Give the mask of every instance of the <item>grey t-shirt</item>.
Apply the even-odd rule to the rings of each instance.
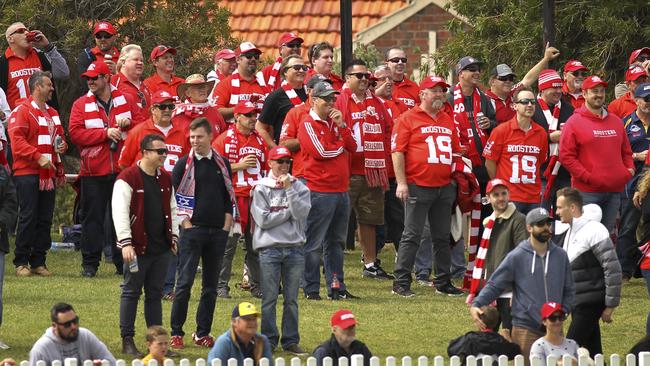
[[[531,347],[530,353],[530,357],[535,356],[539,356],[542,360],[542,365],[546,366],[546,358],[549,356],[554,356],[561,360],[563,355],[568,354],[573,357],[578,358],[577,349],[578,351],[578,345],[573,339],[564,338],[562,344],[556,345],[551,343],[543,337],[535,341]]]

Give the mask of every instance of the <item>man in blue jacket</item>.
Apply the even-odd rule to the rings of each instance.
[[[506,256],[489,279],[487,284],[473,301],[470,313],[477,326],[482,330],[486,327],[480,319],[481,307],[494,302],[506,288],[511,287],[513,292],[512,303],[512,341],[520,346],[527,365],[531,346],[536,340],[544,335],[540,312],[542,305],[547,302],[557,302],[563,304],[565,313],[569,314],[574,305],[575,287],[570,265],[566,252],[550,241],[552,236],[551,227],[552,220],[545,208],[536,208],[526,215],[526,227],[530,235],[529,239],[522,242]]]

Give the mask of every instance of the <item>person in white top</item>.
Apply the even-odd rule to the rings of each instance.
[[[578,352],[578,346],[575,341],[564,337],[563,332],[563,324],[567,316],[560,303],[554,302],[547,302],[542,307],[541,312],[543,325],[546,327],[546,335],[533,343],[530,352],[531,363],[534,356],[541,358],[541,366],[546,366],[547,356],[556,356],[559,362],[565,354],[571,355],[577,362]],[[557,365],[561,365],[560,361]]]

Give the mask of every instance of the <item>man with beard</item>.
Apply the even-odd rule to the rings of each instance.
[[[58,303],[53,306],[50,312],[52,323],[52,327],[48,328],[43,336],[36,341],[31,350],[29,360],[31,366],[36,366],[38,361],[45,361],[46,365],[51,365],[53,361],[58,360],[62,362],[67,358],[74,358],[79,364],[87,360],[107,360],[112,366],[117,362],[104,343],[99,340],[90,330],[79,326],[79,318],[71,305],[64,303]]]
[[[574,307],[575,287],[567,254],[550,240],[552,235],[551,230],[552,221],[547,210],[543,208],[535,208],[526,215],[526,228],[530,235],[529,239],[522,242],[506,256],[493,273],[486,285],[472,303],[470,313],[475,324],[481,329],[485,329],[485,325],[479,317],[483,312],[480,308],[493,302],[508,288],[512,288],[512,341],[520,346],[527,365],[529,364],[528,356],[533,342],[545,334],[542,330],[542,322],[540,311],[543,304],[550,301],[561,303],[566,314]]]
[[[562,89],[564,98],[572,104],[575,109],[580,108],[586,102],[582,92],[583,88],[582,85],[589,73],[589,69],[577,60],[570,60],[565,65],[563,71],[564,71],[563,76],[564,81]]]
[[[281,77],[284,59],[291,55],[301,56],[302,45],[304,40],[295,33],[291,32],[288,32],[281,35],[278,41],[279,53],[280,55],[276,59],[274,64],[266,66],[261,71],[267,84],[271,90],[279,89],[283,81]]]
[[[159,45],[154,47],[150,55],[150,59],[155,67],[155,73],[143,81],[144,84],[151,94],[153,94],[160,90],[166,91],[175,97],[175,102],[179,102],[177,91],[178,86],[184,82],[183,78],[174,75],[175,67],[175,57],[177,50],[171,47],[163,45]]]
[[[580,191],[584,199],[585,204],[595,203],[600,206],[603,212],[601,221],[611,233],[614,228],[620,203],[620,194],[629,180],[633,177],[635,170],[630,143],[627,137],[622,121],[614,115],[607,112],[603,107],[605,99],[605,89],[608,84],[597,76],[589,76],[582,85],[582,91],[585,101],[584,106],[575,111],[564,126],[561,136],[559,158],[561,163],[570,172],[572,179],[572,186]]]
[[[103,21],[96,24],[93,30],[93,34],[95,42],[95,47],[91,48],[84,48],[79,56],[77,65],[79,74],[85,73],[91,63],[98,61],[106,64],[111,74],[115,74],[115,63],[119,56],[119,51],[115,46],[117,42],[117,31],[111,23]],[[81,92],[85,93],[89,90],[85,79],[81,76],[80,81]]]

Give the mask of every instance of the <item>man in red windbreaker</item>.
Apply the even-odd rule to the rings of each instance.
[[[594,203],[598,204],[602,210],[602,222],[610,232],[614,229],[616,218],[620,204],[620,193],[635,173],[631,147],[623,124],[620,118],[608,112],[603,108],[605,101],[605,88],[609,84],[597,76],[588,76],[582,85],[583,94],[585,101],[585,105],[575,111],[564,126],[561,135],[559,159],[561,163],[569,172],[572,178],[572,186],[581,192],[585,204]]]
[[[82,277],[95,277],[99,266],[103,247],[109,244],[113,249],[113,259],[118,271],[122,271],[121,255],[114,244],[113,224],[105,225],[110,206],[113,185],[120,170],[118,164],[119,155],[123,144],[123,137],[132,126],[133,115],[136,113],[134,100],[128,95],[123,94],[110,84],[110,72],[107,65],[102,61],[94,61],[81,76],[86,79],[89,91],[74,102],[70,113],[69,130],[72,143],[79,148],[81,160],[80,179],[81,193],[80,206],[83,212],[81,245],[82,249]]]

